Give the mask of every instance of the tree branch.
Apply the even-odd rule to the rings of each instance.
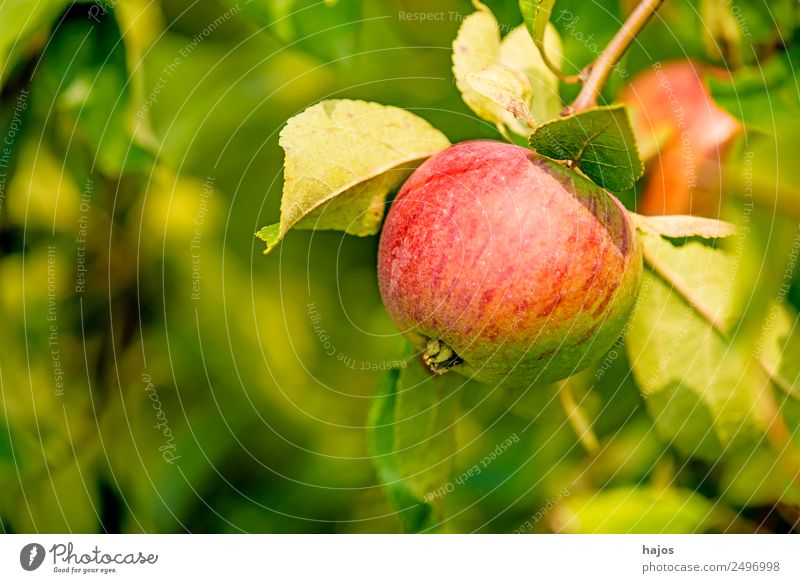
[[[586,79],[580,92],[573,104],[565,109],[563,115],[570,115],[584,110],[596,105],[597,98],[616,64],[631,45],[636,36],[655,13],[664,0],[642,0],[636,7],[625,22],[593,64],[588,66],[586,72]]]

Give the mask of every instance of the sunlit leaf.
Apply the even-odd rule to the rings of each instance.
[[[700,533],[723,530],[731,520],[730,514],[699,495],[687,490],[668,488],[642,488],[620,488],[584,494],[572,494],[551,512],[550,523],[556,532],[591,534],[613,533],[620,534],[639,534]]]
[[[528,105],[534,124],[540,124],[555,118],[559,115],[563,105],[559,95],[559,79],[545,64],[538,49],[534,44],[525,26],[519,26],[506,35],[501,42],[499,60],[501,64],[526,74],[531,87],[531,99]],[[550,60],[555,66],[560,67],[563,62],[561,40],[556,30],[552,25],[548,25],[545,32],[545,49]]]
[[[798,24],[797,3],[792,0],[751,0],[747,2],[734,3],[723,0],[701,0],[698,5],[700,20],[703,24],[701,32],[706,45],[706,52],[714,60],[724,60],[733,69],[743,64],[756,64],[763,59],[763,55],[773,47],[782,45],[791,37]]]
[[[64,8],[70,4],[69,0],[42,0],[34,2],[27,0],[4,0],[0,5],[0,51],[0,87],[11,72],[20,54],[25,47],[30,36],[41,30],[46,23],[55,19]]]
[[[726,0],[699,0],[699,11],[702,21],[705,25],[702,29],[707,52],[715,57],[739,59],[741,54],[742,32],[733,13],[733,4]]]
[[[734,225],[720,220],[684,215],[652,216],[645,216],[632,213],[634,217],[637,228],[648,233],[669,238],[687,238],[691,237],[714,238],[724,238],[732,236],[737,232]]]
[[[456,83],[464,101],[479,117],[497,125],[503,125],[507,117],[499,106],[491,100],[474,90],[467,80],[468,76],[483,71],[497,62],[500,48],[500,33],[497,21],[489,9],[481,4],[477,4],[478,10],[465,18],[453,43],[453,71]]]
[[[457,86],[465,103],[481,118],[497,126],[502,133],[508,130],[525,137],[530,134],[533,125],[520,120],[520,101],[529,112],[533,123],[541,123],[557,115],[560,108],[558,92],[558,79],[545,65],[539,52],[524,26],[517,27],[501,41],[500,26],[489,8],[476,1],[478,10],[465,18],[453,44],[453,71]],[[560,41],[554,27],[547,27],[546,42],[556,61],[560,62],[561,55]],[[529,89],[516,74],[509,73],[507,68],[527,77]],[[483,76],[484,83],[476,88],[473,84],[476,75]],[[487,80],[493,80],[491,87],[486,85]],[[509,102],[509,94],[513,96],[513,103]],[[502,91],[498,91],[498,84],[503,86]]]
[[[762,439],[772,413],[765,404],[762,392],[771,390],[769,380],[745,349],[722,337],[699,310],[689,305],[672,284],[646,269],[641,291],[626,337],[626,345],[634,376],[658,431],[686,455],[715,459],[725,451],[731,452],[753,440]],[[713,319],[725,323],[732,322],[730,291],[726,292],[734,265],[723,251],[693,241],[677,248],[660,237],[641,234],[645,255],[669,269],[682,288],[690,290],[695,302],[707,306]]]

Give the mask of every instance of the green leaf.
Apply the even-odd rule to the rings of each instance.
[[[380,482],[384,485],[391,505],[397,512],[406,532],[420,532],[433,524],[431,506],[412,493],[400,474],[395,454],[394,427],[397,387],[400,373],[399,369],[390,369],[384,376],[379,384],[378,391],[369,412],[368,423],[368,438],[370,449]]]
[[[386,489],[390,504],[397,510],[405,531],[416,532],[435,529],[438,522],[433,501],[426,501],[426,494],[447,483],[451,477],[455,446],[455,424],[457,412],[457,402],[454,382],[461,380],[452,375],[432,376],[417,358],[409,357],[404,368],[388,370],[382,379],[368,416],[368,437],[371,455],[380,481]],[[411,355],[413,349],[409,346],[406,354]]]
[[[499,24],[491,11],[481,3],[476,2],[477,11],[465,18],[453,43],[453,71],[456,83],[464,101],[479,117],[497,126],[499,131],[504,134],[510,131],[523,136],[530,135],[532,125],[551,119],[558,114],[561,104],[558,92],[558,79],[547,67],[524,26],[517,27],[501,41]],[[552,26],[547,28],[546,42],[555,59],[560,63],[561,57],[560,39]],[[520,101],[530,113],[531,121],[519,119],[520,104],[516,101]],[[528,80],[529,90],[518,74],[523,74]],[[499,77],[503,88],[499,93],[497,87]],[[493,86],[487,86],[485,81],[495,79]],[[508,93],[514,96],[513,102],[509,102]],[[473,85],[477,75],[479,87]],[[481,76],[485,84],[480,86]]]
[[[15,460],[15,454],[10,431],[8,426],[4,422],[0,421],[0,468],[4,468],[4,471],[8,471],[16,465]]]
[[[27,45],[28,39],[37,31],[42,29],[43,25],[55,19],[64,8],[70,4],[70,0],[41,0],[33,3],[28,0],[5,0],[0,5],[0,51],[0,86],[11,72],[19,57]]]
[[[364,4],[359,0],[344,0],[319,2],[319,0],[251,0],[244,2],[237,0],[221,0],[221,4],[255,22],[261,30],[276,38],[282,44],[310,55],[332,66],[346,66],[353,62],[351,58],[358,50],[359,36],[364,20]]]
[[[296,25],[293,17],[299,9],[299,15],[308,15],[308,11],[296,6],[298,0],[251,0],[243,4],[235,0],[220,0],[220,4],[230,11],[241,11],[242,17],[253,22],[260,27],[262,31],[274,36],[282,43],[288,44],[299,41],[297,34]]]
[[[100,528],[98,511],[100,507],[95,456],[93,451],[71,453],[61,458],[60,463],[45,467],[41,457],[31,455],[29,459],[37,464],[35,473],[30,473],[9,483],[9,488],[0,499],[0,510],[17,532],[95,532]],[[26,497],[37,500],[35,504],[21,504],[17,501]]]
[[[747,129],[779,137],[795,137],[800,130],[800,97],[796,83],[796,64],[800,58],[800,48],[796,47],[788,51],[784,51],[752,67],[744,67],[738,70],[727,80],[712,76],[705,77],[712,95],[718,105],[743,123]]]
[[[708,321],[714,321],[727,328],[737,315],[733,313],[729,283],[736,266],[723,251],[692,241],[678,248],[657,235],[641,234],[646,266],[657,265],[661,273],[669,273],[673,282],[667,283],[662,276],[646,270],[637,304],[629,324],[626,346],[634,377],[659,432],[685,455],[715,460],[723,453],[731,453],[761,439],[773,416],[761,397],[770,381],[745,349],[721,335]],[[692,307],[678,292],[679,288],[691,295]]]
[[[622,191],[632,187],[644,170],[638,151],[627,111],[623,104],[609,107],[596,107],[549,122],[537,128],[530,137],[530,146],[540,154],[556,160],[569,160],[596,183],[612,191]]]
[[[733,517],[708,500],[688,490],[671,488],[623,487],[603,491],[571,495],[550,512],[550,522],[554,531],[567,533],[596,534],[610,533],[619,534],[670,534],[701,533],[724,530]]]
[[[419,162],[449,146],[447,138],[426,121],[407,111],[394,107],[360,101],[344,100],[328,100],[316,104],[289,120],[280,137],[280,145],[285,150],[284,180],[280,223],[260,229],[257,235],[268,244],[265,252],[271,251],[290,229],[333,229],[359,236],[374,235],[379,229],[384,212],[385,198],[403,182]]]
[[[726,502],[742,507],[774,505],[779,502],[796,505],[800,505],[800,487],[797,480],[798,476],[790,476],[780,464],[776,463],[776,452],[770,448],[762,445],[751,451],[747,451],[729,460],[724,464],[720,473],[720,493]]]
[[[398,468],[415,495],[423,498],[450,480],[456,448],[455,437],[455,425],[458,413],[458,388],[463,379],[456,375],[433,375],[414,358],[400,373],[395,411],[394,434]]]
[[[762,359],[768,371],[777,382],[778,386],[796,401],[800,401],[800,318],[794,310],[782,302],[773,301],[769,306],[766,317],[762,325],[762,336],[758,341]],[[796,438],[800,445],[800,433],[795,433]],[[798,404],[792,404],[792,409],[797,410]]]
[[[555,2],[555,0],[520,0],[519,4],[525,25],[536,46],[541,52],[545,52],[545,34]]]
[[[51,120],[49,129],[53,134],[53,141],[58,144],[80,175],[87,174],[94,165],[107,175],[117,176],[125,172],[138,171],[149,172],[155,157],[135,134],[136,116],[124,45],[119,27],[112,13],[94,19],[77,14],[62,21],[51,37],[33,78],[32,107],[40,118]]]
[[[732,236],[737,232],[735,226],[727,222],[714,219],[684,215],[654,216],[646,216],[630,213],[633,217],[637,228],[644,232],[668,238],[674,238],[678,239],[691,237],[714,238],[724,238]]]

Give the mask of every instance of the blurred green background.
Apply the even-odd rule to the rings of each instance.
[[[0,195],[0,524],[3,532],[397,532],[401,528],[371,465],[364,424],[381,373],[366,366],[396,359],[403,345],[380,302],[375,274],[377,238],[355,238],[332,232],[294,232],[268,257],[253,233],[279,216],[283,156],[277,137],[286,120],[322,98],[358,98],[407,108],[446,133],[451,141],[499,135],[465,107],[452,80],[450,46],[462,18],[474,9],[464,0],[307,1],[303,0],[122,0],[99,3],[7,0],[0,8],[0,57],[2,65]],[[464,391],[457,433],[459,448],[454,475],[458,476],[511,436],[519,439],[489,466],[447,494],[444,504],[449,532],[549,532],[569,523],[569,503],[584,513],[574,530],[584,531],[614,515],[604,529],[666,531],[788,531],[799,513],[782,477],[754,493],[737,460],[734,480],[725,474],[730,466],[684,455],[655,431],[620,351],[591,391],[579,389],[582,406],[592,417],[604,448],[597,458],[586,455],[549,388],[519,395],[472,385]],[[656,60],[689,57],[720,63],[708,50],[698,1],[670,0],[625,60],[628,71],[637,72]],[[797,220],[795,169],[760,164],[764,235],[752,261],[791,243]],[[576,15],[601,47],[613,34],[631,2],[558,2]],[[522,21],[515,1],[489,1],[505,33]],[[591,57],[591,43],[563,34],[567,61],[584,65]],[[748,20],[764,46],[780,32],[755,8]],[[615,76],[606,91],[611,98],[624,82]],[[777,197],[789,205],[776,219]],[[790,301],[800,296],[793,284]]]

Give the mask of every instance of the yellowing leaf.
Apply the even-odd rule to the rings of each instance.
[[[524,137],[531,133],[531,124],[519,120],[520,100],[524,103],[533,124],[544,122],[558,115],[561,106],[558,94],[558,79],[547,67],[524,26],[517,27],[501,41],[499,24],[490,10],[476,1],[478,10],[465,19],[453,44],[453,70],[457,86],[465,103],[481,118],[497,126],[504,135],[509,130]],[[546,41],[560,63],[561,57],[560,41],[554,28],[549,26]],[[530,91],[524,86],[518,75],[524,75],[527,79]],[[475,86],[475,74],[479,77],[479,86]],[[507,70],[514,70],[513,78]]]
[[[465,18],[453,43],[453,71],[456,83],[464,101],[479,117],[498,125],[503,125],[504,115],[499,106],[473,89],[467,81],[468,76],[483,70],[497,62],[500,48],[500,33],[497,21],[489,9],[481,4],[477,4],[478,10]]]
[[[501,42],[499,59],[501,64],[526,74],[530,83],[532,96],[529,107],[533,120],[537,125],[558,117],[562,108],[562,104],[559,94],[559,81],[555,74],[548,68],[524,25],[511,31]],[[544,40],[547,54],[553,64],[560,68],[563,60],[561,40],[554,26],[547,25]]]
[[[736,59],[741,51],[742,32],[733,11],[734,7],[728,0],[699,0],[699,7],[700,17],[705,26],[701,27],[703,39],[707,53],[715,58],[727,59],[736,54]]]
[[[265,253],[274,248],[290,229],[333,229],[359,236],[376,234],[383,216],[385,197],[403,182],[420,161],[449,146],[448,139],[426,121],[407,111],[394,107],[360,101],[344,100],[328,100],[316,104],[290,120],[280,135],[280,144],[285,151],[284,180],[280,222],[261,229],[257,235],[268,244]]]
[[[485,69],[467,76],[467,81],[476,92],[498,104],[504,109],[512,113],[516,119],[526,123],[530,120],[530,113],[528,105],[531,99],[531,88],[529,80],[523,73],[502,65],[491,65]]]

